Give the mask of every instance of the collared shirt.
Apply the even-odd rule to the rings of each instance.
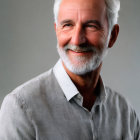
[[[100,96],[96,100],[90,112],[82,106],[83,99],[79,92],[65,71],[62,65],[61,61],[59,61],[54,68],[47,72],[41,75],[22,85],[16,89],[11,93],[7,95],[3,102],[0,112],[0,140],[140,140],[140,127],[138,119],[134,110],[125,99],[123,96],[104,86],[102,80],[100,80]]]
[[[55,76],[61,88],[62,89],[65,96],[67,100],[68,101],[69,101],[73,98],[76,102],[86,110],[88,110],[82,106],[83,102],[83,98],[82,96],[74,84],[71,80],[67,73],[66,72],[62,64],[61,60],[60,59],[53,69]],[[91,109],[94,109],[94,107],[104,102],[105,102],[106,96],[105,86],[104,85],[102,79],[98,79],[100,80],[99,85],[100,83],[100,90],[99,97],[97,98],[93,108]]]

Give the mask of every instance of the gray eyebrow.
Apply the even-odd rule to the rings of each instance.
[[[74,22],[71,20],[67,19],[62,21],[61,20],[60,25],[66,24],[64,23]]]

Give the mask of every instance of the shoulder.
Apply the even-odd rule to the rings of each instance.
[[[118,92],[117,92],[112,89],[108,87],[105,87],[106,93],[106,102],[113,105],[114,104],[115,105],[119,105],[119,107],[123,109],[124,107],[124,109],[128,108],[132,108],[131,104],[129,103],[128,99]]]
[[[21,94],[25,96],[32,96],[36,94],[39,94],[40,92],[40,90],[44,84],[45,87],[50,81],[52,74],[52,69],[50,69],[50,70],[46,72],[41,74],[34,78],[28,81],[21,85],[11,92],[11,94],[15,94],[20,95],[18,94],[22,95]]]
[[[122,119],[122,120],[129,122],[128,124],[129,124],[131,129],[133,130],[131,131],[135,131],[135,130],[140,133],[140,126],[138,117],[134,109],[131,104],[126,97],[125,97],[121,94],[115,91],[108,87],[106,87],[106,95],[107,93],[106,97],[107,95],[106,99],[106,103],[112,110],[116,110],[118,116],[119,115]]]
[[[118,114],[119,112],[121,116],[123,115],[125,117],[130,119],[135,120],[136,116],[135,110],[134,109],[128,99],[121,94],[115,91],[108,87],[106,87],[106,103],[108,107],[109,105],[112,110],[117,110]]]
[[[47,88],[47,85],[50,84],[52,77],[52,69],[50,69],[50,70],[34,78],[19,86],[10,93],[5,97],[3,102],[2,105],[2,106],[13,102],[17,103],[18,105],[25,109],[32,104],[33,104],[33,103],[37,98],[38,100],[40,96],[45,96],[42,94],[46,94],[42,91],[46,89],[43,88]]]
[[[14,90],[13,89],[12,94],[16,94],[20,92],[22,92],[23,94],[24,91],[29,92],[34,92],[32,91],[36,90],[41,86],[42,82],[47,82],[50,77],[52,73],[52,69],[50,69],[50,70],[42,74],[41,74],[34,78],[26,82],[19,86]]]
[[[33,123],[35,120],[35,115],[38,116],[36,115],[40,116],[37,113],[38,110],[43,107],[44,104],[43,103],[44,97],[46,93],[45,90],[51,82],[53,76],[52,75],[52,70],[49,71],[40,75],[25,83],[18,87],[10,93],[5,97],[1,107],[0,114],[0,130],[1,128],[0,135],[0,139],[4,139],[8,137],[11,137],[12,140],[16,138],[19,139],[23,138],[24,139],[34,139],[35,133],[35,124]]]

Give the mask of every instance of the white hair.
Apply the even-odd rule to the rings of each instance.
[[[118,13],[120,9],[120,0],[105,0],[105,2],[107,9],[107,15],[109,27],[109,31],[111,31],[114,25],[117,24],[118,18]],[[59,8],[62,0],[55,0],[54,5],[54,10],[53,8],[54,12],[54,20],[57,25],[57,20],[58,16]]]

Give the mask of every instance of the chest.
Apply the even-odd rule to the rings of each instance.
[[[103,139],[112,140],[124,140],[133,139],[130,130],[127,126],[127,122],[123,122],[121,118],[122,116],[118,115],[117,113],[113,112],[113,114],[109,111],[108,111],[103,107],[99,108],[99,107],[95,109],[92,113],[84,109],[74,101],[68,102],[62,101],[64,102],[55,102],[52,107],[52,105],[46,105],[46,106],[39,109],[38,111],[34,112],[34,119],[38,140],[68,140],[105,140]]]

